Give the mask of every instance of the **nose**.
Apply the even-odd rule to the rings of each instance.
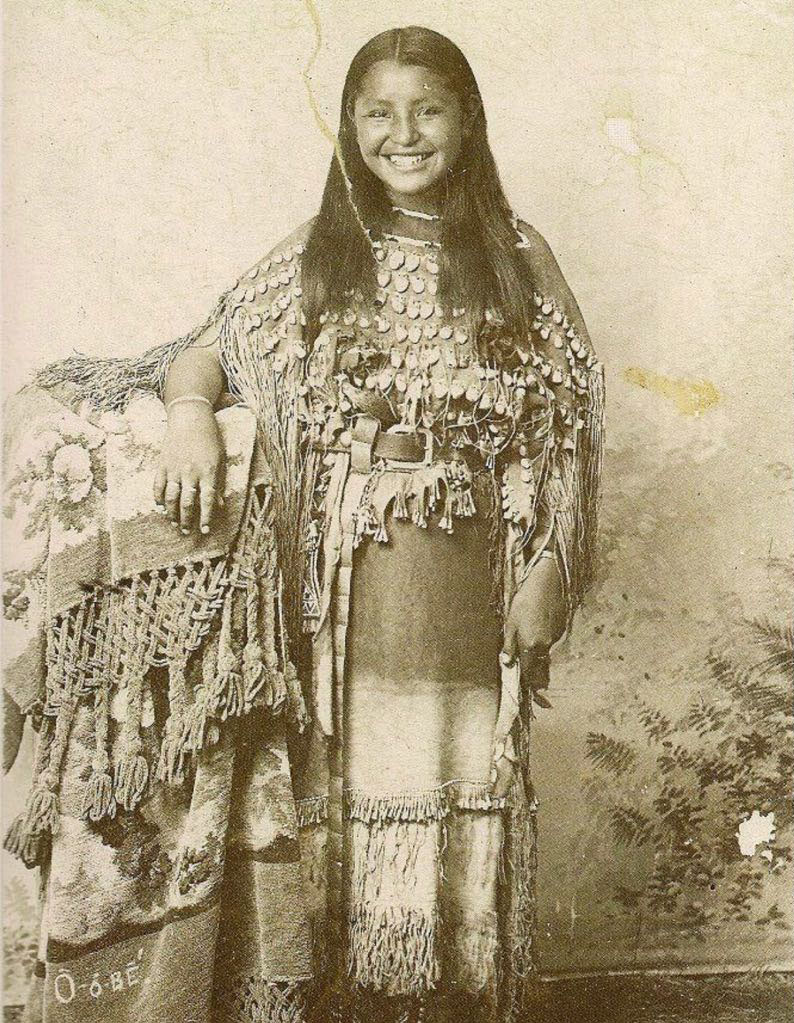
[[[402,114],[398,113],[393,116],[391,127],[391,136],[394,142],[401,146],[407,147],[413,144],[418,138],[419,134],[414,117],[412,113],[407,112]]]

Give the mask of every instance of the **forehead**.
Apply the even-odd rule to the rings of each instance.
[[[441,75],[424,67],[413,65],[402,65],[390,60],[376,62],[363,78],[359,92],[361,98],[391,101],[420,100],[429,96],[454,96]]]

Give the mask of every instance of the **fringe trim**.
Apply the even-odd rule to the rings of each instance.
[[[537,805],[528,771],[530,736],[530,696],[526,693],[517,734],[517,750],[521,767],[517,780],[515,803],[507,817],[499,872],[504,879],[503,922],[502,944],[504,949],[505,967],[500,978],[501,996],[505,1009],[505,1019],[511,1023],[524,1019],[526,990],[535,975],[534,942],[537,925],[536,881],[537,873]]]
[[[125,754],[116,766],[115,777],[115,788],[117,800],[125,810],[131,811],[135,809],[145,794],[148,786],[150,774],[148,763],[142,754],[142,750],[140,746]]]
[[[508,801],[505,797],[493,798],[488,784],[456,781],[430,790],[389,795],[376,795],[357,790],[348,791],[345,795],[346,818],[367,823],[423,823],[442,820],[455,810],[496,812],[508,808]],[[304,798],[296,802],[298,827],[307,827],[325,822],[328,817],[329,797],[323,794]]]
[[[356,906],[351,910],[348,955],[348,972],[353,983],[379,991],[391,996],[425,994],[436,986],[440,978],[440,968],[437,952],[437,917],[433,914],[407,908],[389,906],[375,907]]]
[[[15,818],[8,830],[3,843],[6,850],[18,858],[28,867],[41,866],[51,843],[52,838],[58,834],[60,827],[59,803],[56,788],[57,781],[49,770],[44,771],[29,794],[25,810]]]
[[[454,810],[485,811],[491,812],[504,810],[508,802],[505,797],[496,798],[491,795],[489,783],[454,781],[439,787],[421,792],[411,792],[392,795],[376,795],[357,790],[348,791],[345,797],[348,818],[366,823],[415,823],[441,820]]]
[[[243,311],[230,309],[222,321],[219,337],[219,355],[231,388],[256,414],[264,456],[272,476],[272,527],[275,533],[283,588],[282,608],[285,630],[293,647],[297,649],[303,633],[303,595],[307,572],[305,539],[309,532],[316,481],[321,470],[321,455],[312,445],[304,443],[305,417],[300,391],[302,383],[302,325],[296,311],[284,317],[279,325],[269,323],[253,343]],[[280,309],[274,319],[281,319]]]
[[[82,805],[81,816],[95,822],[105,817],[114,818],[116,813],[116,800],[114,796],[114,788],[113,779],[108,771],[99,771],[94,768],[86,785]]]
[[[40,866],[45,862],[53,832],[44,830],[38,826],[33,810],[37,787],[45,782],[45,768],[48,762],[55,729],[53,718],[44,718],[35,748],[33,771],[33,786],[29,794],[26,808],[14,819],[4,838],[4,848],[19,859],[29,868]]]
[[[51,835],[47,833],[35,833],[30,828],[24,811],[14,819],[5,836],[3,844],[3,848],[18,859],[29,869],[41,866],[46,862],[47,854],[51,840]]]
[[[430,517],[441,504],[441,513],[437,525],[449,534],[454,533],[454,519],[473,517],[477,512],[472,492],[473,475],[467,464],[461,460],[434,464],[409,472],[387,469],[383,463],[377,466],[364,489],[360,503],[354,514],[355,524],[354,544],[358,545],[365,536],[372,536],[376,542],[387,543],[389,538],[386,526],[390,508],[396,520],[410,520],[421,528],[426,528]]]
[[[108,589],[91,589],[81,604],[53,621],[48,638],[47,702],[44,710],[46,727],[38,744],[33,780],[26,810],[14,821],[6,837],[5,847],[29,866],[39,865],[60,825],[58,798],[63,762],[75,713],[81,701],[93,701],[94,753],[82,797],[81,816],[94,822],[115,816],[118,806],[133,812],[149,792],[153,779],[177,785],[184,780],[192,758],[219,738],[219,723],[263,706],[303,731],[308,720],[302,687],[289,654],[281,606],[282,595],[273,578],[276,570],[269,493],[251,493],[236,551],[226,559],[152,573]],[[169,717],[153,764],[147,758],[140,724],[144,692],[153,668],[168,667]],[[123,692],[126,714],[114,755],[109,748],[109,703],[114,692]],[[192,667],[189,662],[193,652],[201,658]]]
[[[603,454],[604,387],[603,370],[599,364],[590,371],[573,427],[572,449],[558,449],[552,461],[541,492],[541,505],[553,527],[558,563],[565,583],[569,624],[576,609],[581,603],[594,575]]]
[[[298,827],[307,827],[322,823],[328,819],[328,811],[329,799],[327,795],[321,795],[301,799],[296,802],[297,818]]]
[[[37,374],[33,384],[46,388],[68,388],[75,393],[70,403],[76,408],[85,400],[98,411],[123,411],[134,397],[143,393],[161,394],[170,365],[178,354],[198,341],[202,333],[227,312],[229,295],[223,295],[204,322],[188,334],[176,340],[156,347],[134,358],[98,358],[94,356],[76,355],[50,364]]]
[[[268,980],[260,977],[237,975],[226,982],[221,996],[213,1007],[213,1019],[221,1023],[288,1023],[306,1023],[308,979],[292,981]]]
[[[94,703],[95,753],[92,763],[91,775],[86,785],[82,806],[81,815],[92,821],[97,821],[105,817],[115,817],[116,809],[113,780],[110,770],[110,760],[107,747],[109,727],[108,681],[105,676],[95,692]]]

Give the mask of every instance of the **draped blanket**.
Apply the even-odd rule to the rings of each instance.
[[[301,691],[284,639],[268,480],[255,438],[255,421],[240,406],[218,414],[227,453],[226,500],[211,534],[183,536],[153,505],[152,478],[165,426],[165,410],[154,397],[139,397],[121,414],[79,415],[40,388],[23,391],[9,416],[7,510],[9,520],[4,599],[7,651],[6,690],[22,712],[42,720],[33,790],[25,815],[13,824],[7,844],[28,863],[39,862],[42,844],[57,825],[59,777],[73,715],[81,703],[93,703],[95,723],[95,751],[85,788],[84,811],[93,821],[114,813],[116,804],[133,810],[144,794],[150,775],[172,782],[183,779],[186,759],[218,736],[218,723],[262,705],[302,723],[305,713]],[[167,674],[169,711],[158,759],[150,764],[143,758],[140,732],[146,703],[151,701],[150,678],[157,669]],[[109,717],[118,706],[123,722],[116,743],[109,742]]]
[[[309,977],[308,941],[301,909],[295,811],[286,749],[287,730],[306,725],[305,703],[285,637],[272,523],[271,484],[257,443],[254,417],[240,406],[218,413],[227,459],[225,502],[211,534],[183,536],[153,505],[152,480],[165,426],[165,411],[154,395],[133,400],[124,412],[97,412],[70,402],[71,395],[30,387],[8,408],[5,596],[6,693],[38,729],[34,773],[26,808],[8,830],[5,847],[48,876],[32,1019],[48,1018],[47,1003],[82,1013],[113,1005],[114,1019],[157,1018],[170,1007],[179,1018],[198,1018],[225,991],[216,1011],[231,1019],[252,1019],[240,1006],[259,1000],[263,1012],[297,1011],[283,987]],[[261,904],[270,905],[273,918],[268,950],[256,942],[241,951],[231,939],[239,975],[213,980],[217,947],[244,925],[258,930]],[[199,986],[168,994],[163,955],[179,970],[195,973]],[[243,869],[249,905],[229,877]],[[233,723],[245,717],[259,723],[243,732]],[[238,892],[236,899],[219,900],[224,886]]]

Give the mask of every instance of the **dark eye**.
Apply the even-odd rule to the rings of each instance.
[[[443,113],[443,109],[439,106],[428,106],[420,109],[419,113],[423,116],[438,116]]]
[[[382,119],[388,116],[388,111],[381,109],[376,109],[369,112],[366,116],[370,118],[377,119]]]

